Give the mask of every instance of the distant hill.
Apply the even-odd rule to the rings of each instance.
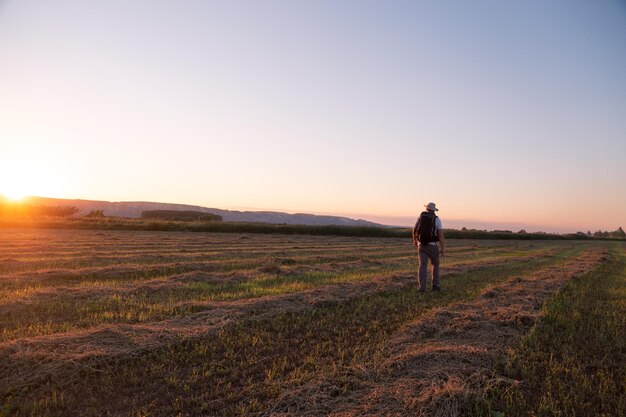
[[[345,217],[307,214],[301,213],[294,214],[270,211],[245,211],[225,210],[192,205],[149,202],[114,202],[76,199],[61,199],[41,197],[28,197],[26,201],[34,205],[61,206],[73,206],[79,209],[76,216],[83,216],[95,210],[102,210],[105,216],[139,218],[142,212],[148,210],[167,210],[196,211],[218,215],[226,222],[246,222],[299,225],[318,225],[369,226],[381,227],[382,225],[361,219],[357,220]]]

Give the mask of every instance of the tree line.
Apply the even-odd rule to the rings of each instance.
[[[591,231],[588,231],[587,234],[589,236],[605,238],[609,237],[618,238],[626,238],[626,234],[622,227],[620,225],[620,227],[614,231],[610,231],[612,232],[606,231],[598,230],[592,234]]]

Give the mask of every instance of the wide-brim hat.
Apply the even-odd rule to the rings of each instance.
[[[429,210],[433,211],[437,211],[440,210],[436,208],[436,204],[432,202],[430,202],[427,204],[423,206]]]

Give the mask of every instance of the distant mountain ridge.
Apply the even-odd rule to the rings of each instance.
[[[41,197],[27,197],[26,202],[36,205],[61,206],[73,206],[79,209],[77,216],[83,216],[94,210],[102,210],[105,216],[139,218],[144,210],[189,210],[220,215],[225,222],[246,222],[282,224],[318,225],[369,226],[380,227],[384,225],[368,221],[338,216],[318,215],[302,213],[291,213],[268,211],[246,211],[226,210],[192,205],[151,202],[116,202],[75,199],[64,199]]]

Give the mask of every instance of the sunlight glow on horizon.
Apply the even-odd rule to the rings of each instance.
[[[13,159],[3,160],[3,156],[0,154],[0,194],[13,201],[20,201],[29,196],[56,196],[62,188],[56,173],[45,168],[40,165],[31,162],[26,159],[18,160]]]
[[[6,191],[2,193],[0,193],[0,197],[3,197],[12,202],[21,202],[28,195],[20,192],[16,192],[14,193],[10,191]]]

